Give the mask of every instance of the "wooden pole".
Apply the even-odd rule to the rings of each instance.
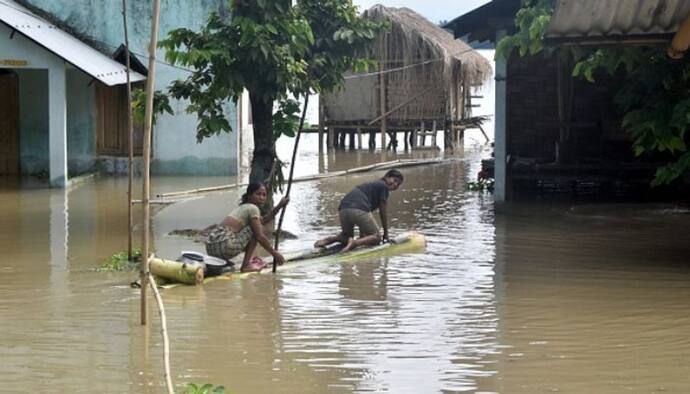
[[[291,190],[296,159],[300,138],[304,124],[309,98],[308,92],[305,97],[304,107],[302,113],[293,149],[292,157],[290,165],[290,170],[285,197],[289,197]],[[279,245],[280,233],[286,208],[284,206],[281,210],[278,226],[275,233],[275,244],[274,249],[278,250]],[[272,270],[275,273],[277,269],[276,259],[273,259]]]
[[[242,140],[243,126],[243,120],[242,116],[243,106],[243,100],[244,94],[242,93],[238,101],[237,110],[237,126],[236,130],[237,136],[237,165],[236,184],[238,188],[241,182],[242,154],[242,146],[243,138]]]
[[[324,131],[324,119],[325,121],[324,112],[324,108],[321,96],[319,96],[318,113],[318,148],[319,156],[323,155]]]
[[[431,134],[432,145],[433,147],[437,146],[437,122],[435,119],[432,124],[432,136]]]
[[[127,21],[127,4],[126,0],[122,0],[122,8],[124,31],[124,40],[126,56],[126,72],[127,110],[128,118],[127,122],[128,142],[128,218],[127,226],[128,230],[128,260],[132,262],[133,249],[132,245],[133,229],[132,191],[133,173],[133,119],[132,108],[131,81],[130,77],[131,69]]]
[[[381,44],[380,69],[379,79],[380,89],[380,112],[382,116],[381,119],[381,149],[385,150],[386,148],[387,117],[383,114],[386,114],[386,83],[385,66],[387,59],[387,44],[386,33],[383,33]]]
[[[147,300],[146,295],[149,276],[149,249],[150,207],[149,203],[150,191],[150,164],[151,136],[153,108],[153,99],[155,83],[156,51],[158,36],[158,30],[160,11],[160,0],[153,0],[151,35],[149,46],[149,62],[148,75],[146,87],[145,123],[144,127],[143,156],[143,186],[142,195],[143,209],[141,255],[143,257],[141,273],[141,325],[147,325]]]

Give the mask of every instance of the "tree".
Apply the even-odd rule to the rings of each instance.
[[[248,90],[252,110],[255,142],[250,177],[250,181],[264,181],[272,172],[276,158],[275,141],[281,134],[294,135],[296,106],[288,100],[288,96],[335,89],[342,84],[344,72],[354,67],[364,67],[368,62],[356,56],[375,36],[377,25],[361,18],[351,0],[302,0],[293,5],[290,0],[233,0],[231,4],[231,16],[225,19],[216,13],[211,14],[205,26],[198,33],[187,29],[174,29],[160,45],[166,49],[166,60],[193,70],[186,79],[173,82],[169,88],[171,96],[189,100],[187,111],[198,115],[197,141],[232,129],[223,110],[228,101],[237,102],[244,88]],[[274,101],[280,101],[279,110],[273,114]]]

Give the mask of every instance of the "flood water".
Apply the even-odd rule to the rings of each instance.
[[[188,382],[221,384],[235,393],[451,393],[690,393],[690,214],[688,210],[670,205],[531,203],[512,204],[497,214],[490,196],[466,191],[466,182],[476,174],[483,151],[472,150],[452,163],[404,169],[405,182],[390,200],[391,233],[413,230],[423,233],[429,242],[425,253],[354,262],[302,266],[277,273],[162,291],[171,342],[172,375],[178,390]],[[151,300],[150,325],[139,325],[139,291],[128,287],[137,274],[93,272],[105,257],[126,248],[126,179],[101,178],[65,191],[3,186],[0,190],[0,332],[0,392],[93,393],[162,393],[163,389],[163,352],[155,303]],[[337,203],[356,184],[382,175],[378,172],[295,184],[284,227],[300,238],[283,242],[283,250],[303,248],[318,238],[337,231]],[[172,229],[204,227],[222,218],[240,198],[237,190],[207,194],[163,208],[153,219],[154,246],[159,256],[175,258],[181,249],[203,250],[190,239],[167,235]],[[368,164],[382,158],[380,153],[345,153],[323,159],[307,148],[298,175]],[[156,178],[153,193],[235,182],[224,178]]]

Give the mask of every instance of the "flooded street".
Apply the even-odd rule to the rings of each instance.
[[[497,214],[490,195],[466,191],[466,182],[475,178],[484,151],[472,150],[451,163],[402,169],[406,180],[388,203],[392,234],[414,230],[427,236],[427,252],[358,262],[300,266],[283,272],[161,291],[167,313],[173,380],[180,389],[188,382],[221,384],[234,393],[428,393],[471,392],[494,393],[690,393],[690,211],[670,205],[612,204],[513,203]],[[126,248],[126,179],[101,178],[66,191],[2,186],[0,190],[0,277],[0,392],[83,393],[163,393],[163,352],[155,303],[151,301],[149,326],[139,325],[139,291],[128,287],[136,273],[104,273],[92,271],[108,256]],[[341,197],[356,185],[383,173],[365,173],[295,184],[283,227],[300,238],[282,242],[281,250],[301,249],[338,229],[337,207]],[[167,233],[175,229],[204,227],[219,220],[238,203],[238,190],[203,194],[161,209],[153,219],[154,247],[159,256],[174,258],[184,249],[203,251],[203,245]],[[338,170],[408,156],[382,157],[381,153],[343,152],[325,159],[309,148],[316,136],[308,136],[296,175]],[[153,194],[235,182],[226,178],[156,178]]]

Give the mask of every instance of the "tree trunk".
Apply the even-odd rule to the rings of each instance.
[[[253,122],[254,144],[254,150],[253,154],[249,182],[266,182],[275,161],[275,142],[272,125],[273,103],[267,103],[261,98],[261,94],[256,92],[250,92],[250,98]]]

